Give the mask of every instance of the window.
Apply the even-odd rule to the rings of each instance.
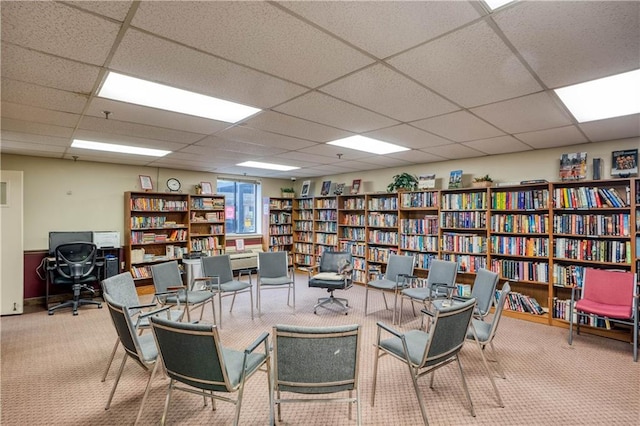
[[[217,193],[225,196],[225,208],[226,230],[227,234],[251,234],[260,232],[258,219],[260,216],[258,211],[260,195],[260,183],[256,181],[229,180],[217,179]]]

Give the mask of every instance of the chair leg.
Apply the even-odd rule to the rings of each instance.
[[[492,355],[496,364],[496,368],[498,372],[503,379],[506,379],[506,375],[500,361],[494,346],[492,342],[490,342],[490,346],[492,351]]]
[[[174,383],[174,379],[170,379],[170,382],[167,391],[163,412],[161,419],[161,426],[164,426],[165,424],[171,397],[172,390]]]
[[[425,425],[429,425],[426,410],[424,404],[417,381],[417,375],[416,377],[417,371],[414,375],[414,370],[411,365],[407,363],[416,395],[418,403],[423,419]]]
[[[380,350],[376,343],[375,348],[376,346],[376,349],[374,361],[373,376],[373,380],[371,394],[371,400],[370,402],[372,407],[374,406],[375,402],[375,398],[377,378],[378,363],[380,356]],[[377,342],[381,341],[380,340],[380,330],[378,326],[378,337]]]
[[[120,342],[119,338],[116,338],[116,341],[113,348],[108,362],[102,378],[101,383],[105,381],[109,370],[115,356],[117,349],[119,346]],[[126,353],[125,356],[126,358]]]
[[[368,286],[365,285],[365,298],[364,313],[365,317],[367,315],[368,299]]]
[[[461,362],[459,356],[456,356],[457,363],[459,368],[460,376],[461,374],[461,379],[466,396],[470,405],[470,409],[472,417],[476,417],[475,411],[470,395],[464,374],[464,373]],[[496,392],[497,392],[497,388],[495,388]],[[495,386],[495,382],[494,385]]]
[[[250,299],[250,303],[251,317],[252,321],[254,318],[253,301],[253,292],[251,287],[249,287],[248,292],[249,290]]]
[[[492,373],[490,369],[488,364],[487,359],[484,354],[484,351],[478,341],[478,347],[479,347],[484,366],[487,374],[490,380],[496,394],[497,400],[500,407],[504,407],[501,396],[497,387]],[[494,350],[491,341],[492,350]],[[498,364],[499,366],[499,361]]]
[[[123,371],[124,367],[129,356],[126,353],[122,361],[117,375],[113,386],[105,408],[105,411],[109,409],[118,384]]]
[[[139,422],[143,412],[144,406],[148,396],[154,376],[161,362],[160,359],[157,359],[149,377],[141,403],[134,425],[137,425]]]

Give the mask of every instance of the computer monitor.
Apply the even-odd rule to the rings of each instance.
[[[54,256],[56,248],[60,245],[73,242],[93,242],[93,233],[90,231],[53,231],[49,233],[49,255]]]

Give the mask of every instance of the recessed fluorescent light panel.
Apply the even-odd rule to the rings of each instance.
[[[359,135],[349,137],[329,142],[328,144],[367,152],[377,154],[387,154],[409,150],[409,148],[404,147]]]
[[[514,0],[484,0],[485,2],[489,7],[492,11],[497,9],[503,6],[504,5],[516,1]]]
[[[102,151],[139,155],[161,157],[171,153],[171,151],[146,148],[122,145],[113,144],[90,141],[75,139],[72,143],[71,147],[78,148]]]
[[[247,161],[242,163],[237,164],[237,166],[249,167],[281,171],[288,171],[292,170],[299,169],[299,167],[283,165],[270,163],[266,163],[253,161]]]
[[[97,96],[119,101],[191,115],[231,123],[235,123],[260,111],[259,109],[212,97],[116,73],[110,71]]]
[[[576,119],[580,123],[640,113],[640,69],[554,90]]]

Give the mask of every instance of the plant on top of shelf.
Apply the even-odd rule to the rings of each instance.
[[[474,187],[489,187],[493,184],[493,180],[487,173],[486,175],[479,177],[474,178],[472,183]]]
[[[284,187],[286,188],[281,188],[281,194],[283,198],[294,198],[294,196],[295,192],[293,187]]]
[[[416,176],[405,172],[400,174],[393,176],[393,180],[387,187],[387,192],[396,192],[399,190],[405,190],[410,191],[416,189],[418,184],[418,180]]]

